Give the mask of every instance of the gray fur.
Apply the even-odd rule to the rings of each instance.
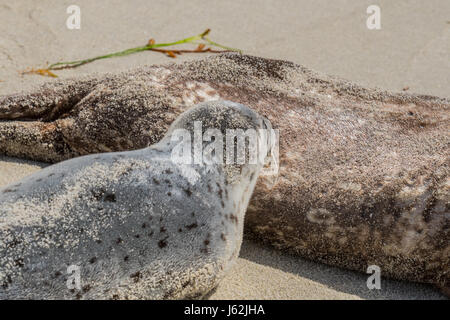
[[[206,294],[216,286],[237,257],[241,245],[244,215],[261,166],[257,165],[241,165],[240,170],[228,170],[227,165],[176,165],[170,160],[171,151],[175,143],[170,140],[173,129],[180,128],[189,129],[193,121],[200,120],[206,125],[249,128],[263,128],[262,118],[245,106],[227,102],[210,102],[198,106],[181,115],[163,139],[156,145],[135,151],[88,155],[63,162],[46,168],[16,183],[0,190],[0,299],[152,299],[197,298]],[[69,290],[66,285],[67,269],[71,265],[81,266],[82,290]]]

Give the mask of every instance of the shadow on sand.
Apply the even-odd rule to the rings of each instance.
[[[410,299],[414,300],[427,299],[445,299],[447,298],[431,285],[381,278],[381,290],[368,290],[366,283],[367,279],[370,275],[342,269],[315,262],[296,256],[281,252],[271,247],[257,243],[253,240],[245,239],[240,252],[240,258],[248,260],[257,264],[263,265],[302,277],[322,284],[337,291],[344,292],[365,299]]]

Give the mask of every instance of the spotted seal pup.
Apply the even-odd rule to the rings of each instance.
[[[173,152],[180,142],[173,136],[178,129],[194,131],[193,123],[201,121],[203,128],[216,128],[225,134],[225,129],[269,129],[271,124],[245,106],[225,101],[200,104],[179,116],[163,139],[153,146],[134,151],[90,155],[69,160],[46,168],[14,184],[0,190],[0,299],[165,299],[202,297],[215,287],[238,256],[242,239],[244,215],[262,163],[227,164],[223,161],[187,164],[173,161]],[[67,280],[76,282],[67,272],[68,268],[79,268],[81,284],[79,288],[67,287]],[[260,143],[268,143],[269,137],[258,136]]]
[[[326,76],[289,62],[236,54],[225,54],[187,63],[145,67],[122,73],[52,82],[33,92],[0,97],[0,153],[48,162],[54,162],[89,153],[125,150],[141,148],[160,139],[176,116],[197,102],[218,99],[231,100],[248,106],[270,120],[274,127],[280,129],[280,164],[278,176],[260,176],[246,215],[245,234],[253,236],[278,248],[296,253],[313,260],[364,272],[373,264],[380,266],[383,275],[400,279],[432,283],[447,286],[449,282],[450,237],[449,232],[449,116],[450,100],[443,98],[370,89],[333,77]]]

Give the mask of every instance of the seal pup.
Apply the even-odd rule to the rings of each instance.
[[[175,135],[180,129],[189,134],[195,131],[193,124],[200,121],[203,129],[214,128],[223,134],[230,129],[256,130],[270,128],[270,123],[245,106],[225,101],[202,103],[180,115],[160,142],[150,147],[134,151],[90,155],[68,160],[46,168],[14,184],[0,189],[0,299],[170,299],[202,297],[216,287],[238,255],[242,239],[244,215],[262,163],[212,161],[214,152],[206,153],[201,163],[174,162],[174,151],[180,144]],[[263,146],[269,143],[269,138],[257,133],[258,142]],[[79,279],[72,279],[72,271],[79,270]],[[233,151],[237,141],[233,141],[231,147]],[[66,285],[68,281],[79,288]],[[200,144],[206,144],[205,140],[200,140]]]
[[[371,265],[379,265],[383,275],[400,279],[445,285],[449,283],[450,240],[449,229],[449,113],[450,103],[449,99],[414,94],[396,93],[362,87],[351,82],[321,74],[290,62],[236,54],[225,54],[187,63],[144,67],[123,73],[51,82],[36,91],[0,97],[0,153],[42,161],[55,162],[84,154],[141,148],[160,139],[176,116],[197,102],[218,99],[231,100],[248,106],[271,121],[272,125],[280,130],[280,164],[278,176],[260,176],[246,215],[245,234],[270,244],[281,250],[287,250],[313,260],[363,272]]]

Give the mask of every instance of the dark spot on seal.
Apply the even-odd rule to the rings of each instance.
[[[192,195],[192,191],[188,188],[184,189],[183,189],[187,196],[190,197]]]
[[[93,197],[97,200],[101,200],[102,197],[105,192],[105,191],[102,187],[101,189],[95,190],[91,190],[91,193]]]
[[[222,200],[223,198],[222,192],[223,194],[221,186],[217,183],[218,191],[218,195],[219,195]]]
[[[170,196],[173,194],[170,192],[168,192],[167,195]]]
[[[57,278],[63,274],[59,271],[57,271],[54,273],[54,277]]]
[[[18,266],[20,268],[22,268],[24,265],[23,259],[21,258],[19,258],[14,261],[17,267]]]
[[[191,214],[193,218],[195,216],[195,212],[193,212]]]
[[[92,264],[95,263],[97,261],[97,257],[93,257],[88,261]]]
[[[179,232],[181,233],[182,232],[182,228],[179,228],[178,231]]]
[[[98,239],[96,241],[97,244],[101,244],[102,242],[102,240]]]
[[[116,198],[115,194],[111,193],[109,193],[105,195],[104,200],[108,202],[116,202]]]
[[[197,223],[193,223],[184,227],[189,230],[190,230],[194,228],[198,227]]]
[[[166,239],[162,239],[164,240],[160,240],[158,243],[159,248],[161,248],[161,249],[167,246],[167,242]]]
[[[165,227],[163,226],[161,226],[160,229],[160,233],[163,233],[167,231]]]
[[[82,289],[83,291],[85,293],[91,290],[91,286],[89,284],[84,286],[83,287]]]
[[[129,261],[129,256],[125,256],[124,259],[125,262]]]
[[[1,285],[3,289],[7,289],[12,282],[11,276],[9,275],[8,274],[6,280],[1,284],[3,285]]]
[[[209,239],[205,239],[204,242],[204,243],[206,246],[210,244],[210,240]]]
[[[209,193],[213,192],[212,191],[212,189],[209,183],[207,186],[207,188]]]
[[[225,234],[223,233],[221,233],[221,238],[224,242],[225,241],[227,240]]]
[[[141,277],[141,273],[139,271],[135,273],[131,275],[130,274],[130,278],[132,278],[136,284],[140,279]]]
[[[8,249],[9,248],[13,248],[17,246],[17,245],[21,243],[20,241],[15,238],[12,241],[7,244]]]
[[[137,234],[136,233],[135,238],[140,238],[140,236],[141,235]]]

